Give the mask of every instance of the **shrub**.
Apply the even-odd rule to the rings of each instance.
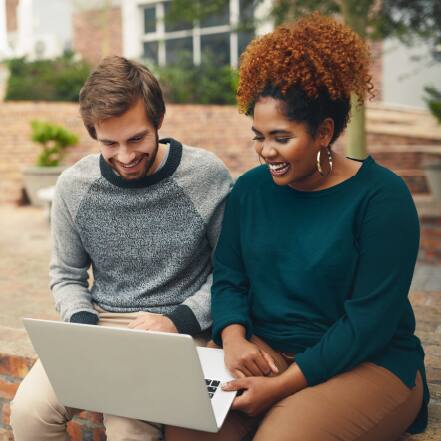
[[[165,67],[157,67],[153,69],[161,84],[165,98],[168,102],[177,103],[216,104],[234,104],[237,85],[237,71],[228,66],[219,66],[212,57],[206,55],[203,62],[198,66],[194,66],[188,55],[182,55],[179,63]]]
[[[30,62],[23,58],[9,60],[8,64],[10,72],[5,99],[8,100],[32,100],[55,101],[78,101],[80,90],[91,70],[90,66],[86,62],[76,60],[72,52],[66,52],[64,55],[53,60],[39,60]]]
[[[425,91],[428,95],[424,98],[431,112],[437,119],[440,124],[441,122],[441,91],[436,89],[435,87],[425,87]]]
[[[66,148],[77,144],[79,139],[77,135],[60,126],[46,122],[35,120],[31,122],[32,132],[31,140],[41,145],[42,150],[37,159],[37,166],[58,166],[64,154]]]

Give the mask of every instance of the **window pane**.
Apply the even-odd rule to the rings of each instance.
[[[238,35],[238,43],[239,57],[246,48],[249,43],[254,37],[254,33],[252,32],[239,32]]]
[[[230,33],[221,33],[221,34],[217,34],[201,36],[201,45],[202,61],[209,59],[214,59],[218,65],[230,65]]]
[[[240,0],[239,3],[240,19],[241,23],[243,21],[252,21],[254,17],[254,5],[253,7],[254,0]]]
[[[142,57],[145,62],[148,63],[156,65],[158,64],[158,42],[156,41],[154,42],[145,42],[143,45],[143,57]]]
[[[172,2],[166,2],[165,4],[164,2],[165,12],[165,31],[168,32],[178,31],[185,30],[189,30],[193,29],[193,24],[191,21],[181,20],[182,19],[175,20],[171,20],[169,15],[171,7],[172,7]]]
[[[187,38],[171,39],[165,41],[166,53],[166,65],[175,64],[182,62],[184,58],[188,58],[192,61],[193,42],[191,37],[185,37]]]
[[[230,24],[230,15],[229,0],[222,0],[223,5],[218,8],[216,13],[209,14],[201,20],[200,26],[203,27],[217,26],[222,25],[226,25]]]
[[[156,8],[157,7],[153,6],[152,7],[148,7],[144,8],[144,33],[155,33],[156,31]]]

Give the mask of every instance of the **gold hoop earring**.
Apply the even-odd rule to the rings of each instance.
[[[328,156],[329,166],[329,170],[326,176],[327,177],[332,173],[333,165],[332,155],[331,150],[329,146],[328,147],[327,145],[326,150]],[[319,173],[321,176],[325,176],[325,175],[321,166],[321,149],[320,149],[317,154],[317,169]]]

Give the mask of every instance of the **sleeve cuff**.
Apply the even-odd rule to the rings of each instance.
[[[173,322],[179,333],[184,334],[195,335],[201,332],[201,327],[194,314],[190,307],[182,304],[170,313],[164,315],[167,317]]]
[[[320,368],[310,360],[310,357],[306,356],[305,353],[301,353],[295,356],[295,362],[299,367],[308,382],[308,386],[314,386],[323,382],[327,380]]]
[[[223,347],[221,335],[223,329],[230,325],[234,324],[238,324],[244,326],[246,334],[245,333],[245,337],[248,341],[253,335],[252,326],[249,320],[245,320],[240,317],[236,317],[225,321],[218,326],[215,321],[213,322],[212,337],[213,341],[220,347]]]
[[[75,313],[71,316],[70,321],[72,323],[79,323],[84,324],[95,325],[97,324],[99,319],[97,315],[88,311],[81,311]]]

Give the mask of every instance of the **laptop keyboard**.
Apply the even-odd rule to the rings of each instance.
[[[211,399],[219,386],[221,382],[217,380],[215,380],[205,379],[205,381],[209,395],[210,399]]]

